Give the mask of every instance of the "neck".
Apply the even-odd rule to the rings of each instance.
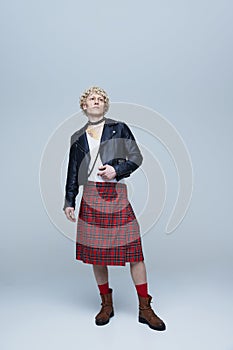
[[[105,119],[104,115],[98,116],[96,116],[88,115],[88,123],[91,124],[95,124],[95,123],[97,124]]]

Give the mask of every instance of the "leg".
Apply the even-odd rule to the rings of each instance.
[[[145,263],[143,261],[139,261],[141,262],[130,263],[130,269],[132,278],[136,288],[138,294],[143,297],[147,297],[148,296],[147,283],[147,279]]]
[[[132,278],[135,285],[143,284],[147,283],[147,280],[146,269],[144,261],[139,261],[141,262],[130,263],[130,269]]]
[[[102,285],[107,283],[108,281],[108,270],[107,266],[97,265],[93,265],[93,269],[96,281],[98,285]]]
[[[108,323],[110,318],[114,316],[114,313],[112,301],[112,289],[109,289],[108,284],[108,270],[107,266],[95,265],[93,265],[93,269],[96,281],[98,285],[100,291],[100,295],[102,300],[101,306],[102,305],[100,312],[96,315],[95,320],[96,325],[100,326]]]

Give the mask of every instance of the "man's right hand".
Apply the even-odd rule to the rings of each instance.
[[[64,211],[67,218],[69,220],[73,222],[77,221],[76,220],[74,212],[74,208],[72,207],[66,207]]]

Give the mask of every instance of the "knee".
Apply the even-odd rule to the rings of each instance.
[[[145,268],[145,264],[144,261],[141,261],[137,262],[131,262],[130,265],[131,268],[136,268],[134,269],[139,268]]]
[[[107,270],[107,266],[105,265],[92,265],[94,270],[104,271]]]
[[[131,262],[130,265],[132,267],[140,266],[141,264],[141,262]]]

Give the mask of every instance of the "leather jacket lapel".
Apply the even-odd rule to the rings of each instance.
[[[117,124],[117,122],[109,118],[106,118],[106,120],[103,131],[101,138],[101,143],[102,143],[107,140],[109,140],[113,137],[114,133],[113,134],[114,129],[113,131],[113,126]]]
[[[89,145],[87,139],[86,132],[84,131],[85,132],[81,134],[78,140],[78,143],[80,147],[85,153],[88,153],[89,151]]]

